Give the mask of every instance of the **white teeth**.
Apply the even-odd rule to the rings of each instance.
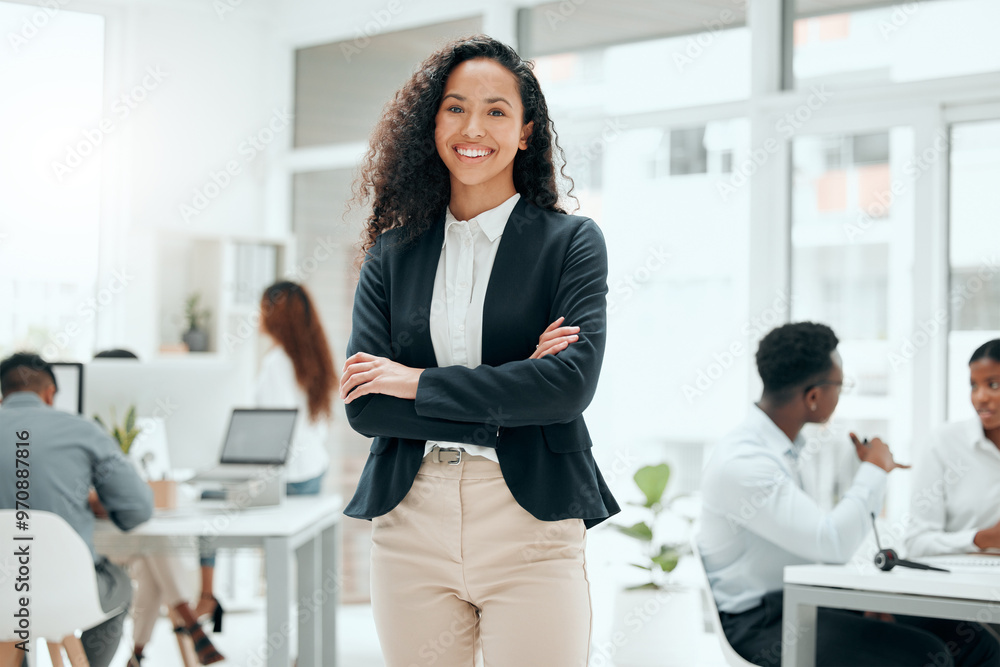
[[[481,149],[473,150],[461,148],[456,148],[456,151],[461,155],[468,157],[480,157],[488,155],[494,151],[491,150],[483,150]]]

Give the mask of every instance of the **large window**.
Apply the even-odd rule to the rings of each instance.
[[[744,99],[750,94],[750,35],[748,27],[740,27],[693,35],[622,44],[604,48],[538,57],[536,72],[544,87],[548,104],[559,128],[569,120],[601,114],[615,116]]]
[[[950,314],[948,408],[949,419],[958,419],[973,416],[970,400],[968,362],[972,352],[982,343],[1000,336],[1000,202],[995,195],[996,184],[1000,181],[1000,121],[955,124],[952,128],[951,139],[949,215],[950,219],[950,282],[947,307]]]
[[[567,158],[566,172],[573,178],[580,214],[594,218],[603,230],[609,250],[609,338],[598,395],[586,416],[595,440],[617,445],[594,450],[597,456],[614,456],[630,450],[644,457],[662,456],[663,450],[650,444],[680,441],[702,443],[723,433],[740,419],[748,399],[746,378],[755,332],[748,326],[747,297],[749,221],[749,190],[746,178],[734,178],[734,166],[750,161],[750,132],[747,118],[731,118],[679,124],[651,124],[649,118],[670,109],[744,98],[749,95],[749,33],[742,27],[705,34],[706,48],[698,47],[698,36],[672,37],[540,57],[536,68]],[[719,403],[740,407],[719,418]],[[698,57],[688,64],[685,53]]]
[[[829,461],[822,468],[821,497],[832,503],[848,488],[857,463],[847,432],[854,430],[866,437],[882,436],[899,456],[908,449],[912,412],[912,388],[907,380],[911,359],[901,349],[910,334],[911,302],[910,297],[914,208],[913,132],[908,126],[857,133],[831,134],[797,137],[792,144],[792,268],[791,273],[792,321],[817,321],[831,326],[839,337],[845,376],[854,389],[843,394],[834,419],[817,434],[832,444],[818,454]]]
[[[927,0],[850,11],[853,6],[878,3],[860,3],[856,0],[797,0],[798,17],[794,22],[792,59],[795,87],[806,88],[824,83],[837,88],[854,87],[946,77],[985,72],[1000,71],[1000,50],[996,46],[996,29],[1000,22],[1000,4],[993,0]],[[844,13],[801,16],[815,10],[829,12],[831,6],[844,6]]]
[[[104,18],[60,9],[58,20],[48,20],[49,8],[0,2],[0,34],[4,35],[4,54],[0,61],[0,89],[4,100],[0,107],[0,127],[5,128],[0,160],[0,302],[3,314],[0,318],[0,356],[17,349],[37,350],[50,360],[89,360],[93,352],[96,321],[126,286],[121,279],[97,286],[101,163],[101,145],[117,119],[111,109],[102,108],[104,56]]]

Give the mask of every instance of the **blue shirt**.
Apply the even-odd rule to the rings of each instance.
[[[741,613],[759,605],[764,594],[782,589],[784,566],[811,563],[846,563],[862,543],[872,525],[870,513],[880,511],[884,495],[887,473],[872,463],[862,463],[848,491],[833,510],[826,512],[803,490],[798,470],[798,460],[806,441],[800,433],[794,442],[755,404],[745,421],[716,446],[704,469],[702,487],[702,515],[697,541],[719,611]]]
[[[92,539],[95,519],[88,502],[89,488],[94,487],[111,520],[122,530],[128,530],[148,520],[152,514],[152,491],[122,454],[118,445],[96,422],[51,408],[35,392],[15,392],[5,397],[0,407],[0,509],[15,509],[17,479],[28,480],[29,510],[45,510],[58,515],[68,522],[89,546],[96,563],[97,558]],[[28,468],[16,465],[16,442],[29,442]],[[29,470],[28,477],[17,478],[16,469]]]

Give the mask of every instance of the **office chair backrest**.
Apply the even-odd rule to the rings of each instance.
[[[701,584],[707,600],[708,608],[713,630],[717,637],[724,657],[728,665],[732,667],[754,667],[752,663],[746,660],[735,651],[729,643],[722,627],[719,613],[699,549],[696,535],[691,537],[691,546],[695,563],[699,570]]]
[[[20,597],[29,597],[30,631],[32,639],[42,637],[57,642],[76,631],[93,627],[120,610],[105,612],[101,607],[93,558],[90,550],[84,541],[68,523],[57,515],[46,511],[30,510],[26,530],[18,530],[15,510],[0,510],[0,591],[0,617],[6,620],[0,624],[0,642],[22,641],[15,633],[15,616],[20,610]],[[28,550],[27,563],[22,564],[15,551],[24,548]],[[28,583],[30,590],[18,592],[17,587]],[[24,581],[16,581],[21,576],[29,577]]]

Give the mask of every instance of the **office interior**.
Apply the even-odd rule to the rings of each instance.
[[[0,1],[0,128],[0,356],[30,349],[61,365],[62,408],[103,417],[129,409],[162,425],[171,468],[197,470],[215,463],[232,408],[247,406],[265,342],[258,331],[260,290],[283,276],[306,285],[315,299],[339,369],[349,337],[363,210],[346,206],[370,131],[383,105],[426,55],[451,38],[483,32],[513,45],[535,64],[565,156],[567,205],[599,223],[609,251],[608,344],[597,394],[585,413],[597,461],[625,511],[587,535],[593,606],[592,665],[726,665],[705,612],[704,591],[686,555],[665,579],[672,588],[639,623],[625,591],[649,575],[629,565],[642,551],[613,527],[641,521],[636,469],[668,462],[672,503],[656,525],[666,541],[686,546],[698,513],[700,465],[716,440],[741,421],[762,388],[753,363],[756,344],[769,329],[789,321],[823,321],[837,332],[846,375],[856,384],[827,425],[806,432],[823,441],[808,472],[807,487],[824,508],[834,506],[858,466],[848,431],[882,436],[902,462],[914,459],[929,428],[970,416],[967,360],[974,349],[1000,332],[1000,52],[995,43],[1000,7],[994,0],[930,0],[902,3],[865,0],[536,0],[447,2],[443,0],[53,0],[41,2]],[[382,666],[371,616],[368,573],[370,523],[342,517],[337,642],[341,665]],[[218,588],[233,628],[212,640],[234,661],[264,633],[262,565],[253,549],[219,555]],[[327,445],[332,462],[322,493],[350,499],[371,441],[351,430],[338,400]],[[207,312],[207,351],[187,350],[185,303],[194,294]],[[906,514],[910,491],[905,473],[890,478],[882,519],[890,525]],[[165,617],[149,647],[152,665],[181,664]],[[132,350],[139,362],[92,358],[110,347]]]

